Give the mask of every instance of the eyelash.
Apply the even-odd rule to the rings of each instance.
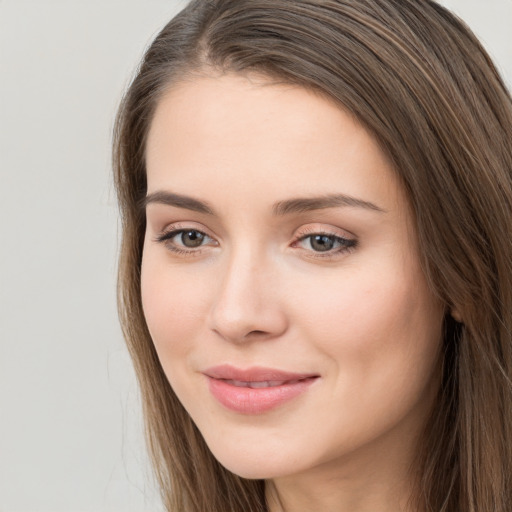
[[[334,244],[339,244],[339,248],[326,250],[326,252],[302,249],[315,256],[309,256],[316,258],[332,259],[336,257],[353,251],[358,246],[358,241],[355,239],[346,238],[337,234],[323,230],[310,229],[304,231],[291,245],[294,247],[310,238],[310,244],[314,236],[325,237],[332,239]]]
[[[339,244],[339,248],[326,250],[326,252],[310,250],[302,248],[305,252],[309,252],[308,257],[329,259],[352,251],[358,246],[358,241],[355,239],[346,238],[327,231],[317,230],[311,229],[304,232],[291,243],[291,247],[298,247],[300,243],[317,236],[331,238],[334,244]],[[201,244],[195,248],[183,248],[172,242],[173,238],[181,234],[194,232],[210,240],[215,240],[200,229],[175,227],[174,228],[164,232],[157,236],[155,241],[165,245],[167,249],[176,254],[186,256],[199,256],[202,252],[202,248],[206,246]]]
[[[202,231],[194,228],[181,228],[174,227],[173,229],[164,232],[157,236],[155,240],[156,242],[164,244],[168,250],[178,255],[195,256],[201,255],[203,246],[202,244],[195,249],[178,246],[172,242],[172,239],[177,236],[189,232],[197,233],[212,240],[214,239]]]

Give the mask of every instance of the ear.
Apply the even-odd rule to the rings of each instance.
[[[462,316],[458,308],[454,306],[450,310],[450,316],[455,319],[458,323],[463,323]]]

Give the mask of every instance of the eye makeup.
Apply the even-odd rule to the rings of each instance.
[[[309,258],[335,259],[355,249],[358,244],[357,239],[348,237],[332,230],[328,230],[319,226],[300,229],[297,236],[290,242],[290,247],[296,249]],[[189,256],[193,257],[202,254],[205,249],[218,246],[219,242],[203,231],[192,225],[185,224],[171,226],[157,236],[155,242],[162,244],[172,253],[182,256]]]

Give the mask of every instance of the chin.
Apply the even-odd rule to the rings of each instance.
[[[276,468],[269,467],[256,464],[252,461],[230,461],[226,465],[222,460],[218,459],[221,464],[230,472],[242,478],[250,480],[266,480],[276,478],[291,473],[291,471],[284,470],[280,471]]]
[[[243,452],[233,453],[232,449],[227,452],[216,450],[211,450],[214,456],[222,466],[234,474],[242,478],[254,480],[262,480],[274,478],[293,473],[298,469],[294,465],[268,453],[258,453],[258,454]]]

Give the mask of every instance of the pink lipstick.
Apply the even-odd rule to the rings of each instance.
[[[316,374],[291,373],[268,368],[254,367],[247,369],[239,369],[226,364],[210,368],[203,372],[208,379],[210,392],[223,406],[233,411],[244,414],[259,414],[275,408],[289,401],[305,392],[314,381],[320,376]]]

